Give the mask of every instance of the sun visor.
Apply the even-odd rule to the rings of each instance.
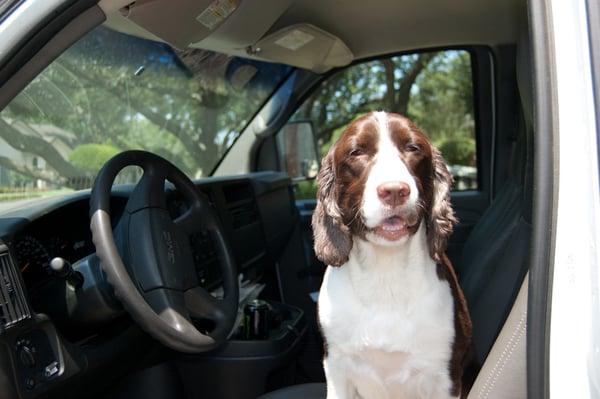
[[[121,9],[121,15],[125,18],[164,41],[179,49],[185,49],[211,36],[222,43],[237,46],[246,46],[254,43],[262,37],[273,23],[280,17],[291,4],[291,0],[180,0],[176,1],[168,0],[138,0]]]
[[[325,72],[333,68],[348,65],[353,59],[353,54],[343,41],[331,34],[310,24],[301,23],[289,26],[266,36],[248,49],[250,55],[266,60],[290,65],[310,70],[319,73]]]

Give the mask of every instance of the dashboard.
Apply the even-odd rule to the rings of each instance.
[[[98,295],[98,285],[106,284],[98,265],[97,271],[84,273],[86,281],[79,292],[65,291],[65,284],[50,267],[50,261],[56,257],[62,258],[77,270],[79,265],[89,265],[95,251],[89,226],[89,190],[62,197],[43,200],[23,208],[0,214],[0,247],[8,249],[8,253],[0,253],[0,278],[3,272],[6,278],[0,280],[0,295],[10,289],[14,297],[4,303],[0,302],[0,343],[9,348],[8,352],[0,350],[0,362],[12,362],[17,390],[25,397],[35,397],[51,389],[57,383],[76,375],[86,375],[114,363],[119,350],[115,350],[116,340],[125,348],[131,347],[139,337],[127,340],[122,337],[131,323],[115,297],[98,301],[98,308],[89,307],[94,301],[83,300],[77,295]],[[196,182],[198,189],[206,195],[221,221],[224,232],[232,248],[240,279],[257,282],[276,267],[274,261],[283,250],[298,220],[291,183],[286,174],[271,172],[261,172],[238,177],[202,179]],[[198,280],[207,289],[217,289],[221,283],[219,260],[210,235],[202,230],[188,236]],[[113,227],[117,223],[125,209],[132,186],[113,187],[110,210]],[[51,360],[60,371],[51,378],[44,378],[46,365],[28,366],[23,350],[31,346]],[[172,187],[166,186],[167,208],[173,219],[187,211],[187,205],[180,194]],[[22,301],[23,316],[9,322],[9,302],[16,302]],[[2,262],[3,254],[11,258],[15,275],[6,277],[7,264]],[[65,347],[69,349],[69,364],[60,355]],[[97,281],[95,286],[90,286],[89,277]],[[88,304],[78,311],[79,301]],[[4,390],[2,379],[0,374],[0,391]]]
[[[87,199],[80,199],[68,204],[50,212],[33,221],[15,234],[9,245],[12,250],[16,264],[21,273],[30,297],[35,300],[37,288],[53,279],[53,274],[50,267],[50,260],[56,257],[60,257],[72,264],[85,257],[95,252],[89,225],[89,207]],[[126,203],[126,198],[114,198],[111,206],[116,221],[123,210]]]
[[[244,272],[256,274],[261,268],[268,250],[277,244],[274,240],[281,236],[284,224],[278,223],[294,216],[293,201],[287,185],[271,181],[267,185],[264,180],[269,174],[260,173],[250,179],[217,180],[207,179],[198,183],[198,188],[207,195],[211,204],[216,210],[232,245],[240,273]],[[89,225],[89,194],[80,199],[76,197],[32,220],[13,234],[9,244],[30,296],[35,298],[37,289],[54,278],[50,265],[51,258],[60,257],[72,264],[95,252]],[[213,288],[219,285],[220,279],[215,248],[208,233],[202,231],[188,236],[199,280],[204,287]],[[177,192],[167,188],[167,207],[173,219],[185,212],[188,206]],[[115,226],[125,208],[127,201],[127,188],[117,192],[111,202],[111,216]],[[277,209],[282,205],[274,206],[273,201],[285,204],[283,211]]]

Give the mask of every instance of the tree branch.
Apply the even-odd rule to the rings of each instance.
[[[334,131],[346,125],[359,114],[373,110],[375,108],[381,108],[379,107],[375,106],[383,100],[381,99],[374,99],[376,100],[367,101],[360,103],[351,113],[345,114],[347,113],[342,114],[340,119],[338,119],[331,121],[325,125],[321,127],[317,133],[318,134],[319,144],[325,143],[331,140],[331,137]]]
[[[62,157],[62,155],[49,143],[42,138],[37,136],[26,134],[18,130],[13,126],[5,121],[4,119],[0,118],[0,136],[12,147],[18,150],[34,154],[41,157],[54,169],[62,176],[68,178],[79,177],[85,173],[79,170]],[[26,127],[35,132],[35,130],[21,122]]]
[[[48,173],[46,173],[40,170],[36,170],[28,167],[24,165],[19,165],[14,162],[10,159],[8,157],[0,156],[0,166],[4,167],[8,169],[19,173],[25,176],[35,179],[39,179],[47,182],[52,184],[56,184],[57,182],[55,177]]]
[[[146,117],[150,122],[171,134],[180,140],[195,162],[198,160],[198,156],[203,150],[198,146],[198,142],[191,137],[179,126],[167,120],[139,101],[133,96],[127,99],[123,98],[121,92],[115,88],[110,87],[100,80],[88,75],[79,74],[76,75],[85,80],[94,87],[100,88],[122,101],[127,102],[138,112]],[[63,62],[63,67],[73,73],[76,73],[68,62]]]
[[[394,77],[395,66],[391,58],[386,58],[381,61],[385,71],[386,83],[386,87],[385,102],[387,105],[387,109],[392,110],[396,110],[397,108],[396,100],[394,82],[395,84],[395,75]]]
[[[421,72],[435,55],[435,53],[421,53],[406,74],[400,80],[400,85],[396,96],[397,96],[395,104],[397,107],[392,110],[405,116],[408,108],[408,104],[410,97],[410,92],[413,85]]]

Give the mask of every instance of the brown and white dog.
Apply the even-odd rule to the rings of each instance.
[[[471,324],[465,300],[445,251],[448,238],[456,222],[450,202],[451,177],[439,151],[432,146],[425,134],[406,117],[392,113],[372,112],[353,121],[324,158],[318,178],[319,188],[313,222],[315,249],[318,258],[328,265],[320,292],[318,317],[326,345],[324,364],[327,381],[327,398],[362,398],[366,399],[403,398],[455,398],[461,396],[461,378],[471,336]]]

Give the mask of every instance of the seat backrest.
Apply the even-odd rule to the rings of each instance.
[[[527,32],[521,35],[517,48],[517,82],[519,91],[522,115],[514,146],[514,152],[508,179],[472,231],[465,244],[458,269],[461,273],[460,282],[467,300],[473,323],[473,340],[475,360],[481,365],[489,352],[510,310],[528,268],[531,230],[532,152],[532,122],[530,56]]]
[[[527,323],[527,305],[528,277],[526,276],[513,305],[511,311],[469,393],[468,399],[503,399],[526,398],[527,394],[526,347]]]

